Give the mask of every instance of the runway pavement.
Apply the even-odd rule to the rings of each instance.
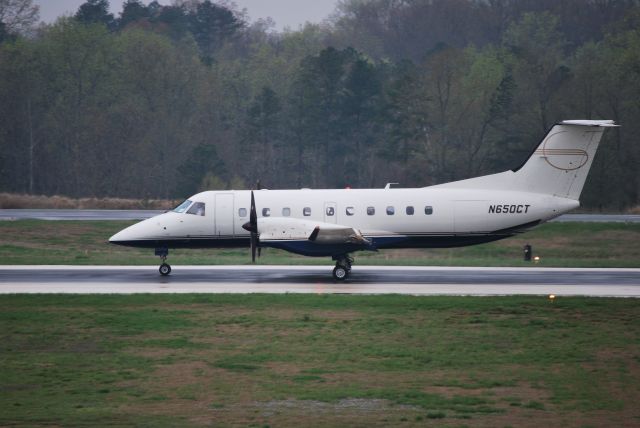
[[[172,274],[167,277],[159,276],[156,266],[135,267],[127,266],[4,266],[0,267],[0,294],[17,293],[133,294],[138,293],[318,293],[440,295],[570,295],[626,297],[640,297],[640,269],[491,268],[427,267],[388,267],[354,266],[351,277],[344,283],[336,282],[331,277],[332,266],[174,266]]]

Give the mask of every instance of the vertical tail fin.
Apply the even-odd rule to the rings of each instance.
[[[505,172],[438,185],[433,187],[516,191],[542,194],[578,200],[583,188],[595,154],[605,128],[619,126],[610,120],[567,120],[554,125],[549,132],[531,155],[520,167]]]
[[[612,121],[606,120],[572,120],[558,123],[552,128],[533,153],[521,167],[513,170],[515,183],[522,190],[578,200],[583,188],[597,149],[605,128],[618,126]]]

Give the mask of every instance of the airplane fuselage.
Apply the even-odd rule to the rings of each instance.
[[[284,222],[295,219],[318,224],[335,224],[356,228],[371,242],[371,249],[402,248],[435,248],[464,246],[493,241],[511,236],[577,207],[578,201],[547,195],[521,192],[426,188],[390,189],[266,190],[254,191],[258,218],[280,218]],[[249,233],[241,227],[248,221],[250,205],[250,191],[206,191],[193,196],[188,200],[205,205],[202,213],[196,213],[171,211],[134,225],[111,240],[122,245],[152,248],[194,248],[247,247],[249,242]],[[277,235],[261,240],[261,246],[274,247],[309,256],[329,256],[361,249],[354,245],[352,249],[335,248],[330,244],[313,244],[306,240],[278,239]]]

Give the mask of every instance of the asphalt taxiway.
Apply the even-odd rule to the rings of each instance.
[[[355,266],[349,279],[344,282],[336,282],[332,279],[330,266],[174,266],[171,276],[163,277],[158,274],[156,266],[6,266],[0,267],[0,294],[17,293],[135,294],[140,293],[310,293],[371,294],[447,295],[530,295],[640,297],[640,269],[520,268],[406,267],[394,266],[381,267]]]

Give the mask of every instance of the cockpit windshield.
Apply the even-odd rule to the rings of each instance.
[[[192,201],[190,200],[186,200],[175,208],[174,207],[173,212],[180,213],[184,213],[189,207],[192,203]]]
[[[194,204],[188,209],[187,214],[199,215],[200,216],[205,216],[205,203],[199,202],[194,202]]]

